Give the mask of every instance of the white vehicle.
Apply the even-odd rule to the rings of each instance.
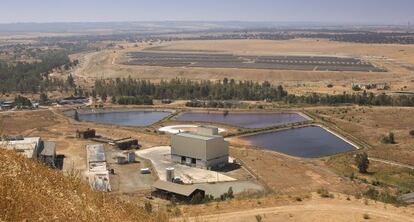
[[[152,171],[148,168],[141,168],[140,171],[141,174],[150,174],[151,172]]]

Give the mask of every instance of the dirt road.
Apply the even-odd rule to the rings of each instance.
[[[414,215],[405,215],[395,212],[369,206],[359,206],[347,204],[318,204],[310,203],[303,205],[293,205],[247,210],[236,212],[226,213],[189,218],[185,221],[247,221],[257,221],[256,217],[261,217],[263,221],[316,221],[364,221],[364,215],[373,221],[388,221],[405,222],[414,221]],[[179,221],[182,219],[178,219],[174,221]]]
[[[409,169],[414,170],[414,166],[409,165],[396,162],[392,161],[390,161],[382,159],[374,158],[370,157],[369,159],[370,161],[379,162],[386,164],[387,164],[400,167],[404,168],[408,168]]]

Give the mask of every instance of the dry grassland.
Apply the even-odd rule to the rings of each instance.
[[[88,185],[84,184],[74,173],[69,176],[65,176],[60,172],[52,170],[47,167],[33,161],[29,160],[13,151],[0,150],[0,165],[1,169],[0,176],[0,220],[5,221],[47,221],[51,220],[60,221],[117,221],[121,218],[125,221],[168,221],[166,215],[148,215],[141,206],[136,203],[133,204],[120,201],[116,197],[103,193],[92,192]]]
[[[285,41],[250,40],[231,40],[181,41],[164,43],[154,46],[143,45],[136,47],[126,45],[124,50],[106,50],[85,54],[80,54],[73,56],[81,59],[81,66],[74,72],[85,82],[90,82],[97,78],[105,78],[128,77],[147,79],[158,81],[162,79],[183,78],[202,80],[206,79],[215,80],[220,80],[226,77],[238,80],[269,81],[273,83],[285,85],[289,91],[300,94],[310,92],[342,93],[344,91],[351,91],[350,83],[355,82],[375,83],[382,82],[391,83],[392,90],[399,90],[407,85],[406,90],[414,90],[414,82],[413,71],[400,66],[403,64],[414,65],[414,46],[399,45],[361,44],[334,42],[323,40],[316,40],[300,39]],[[126,60],[125,55],[128,52],[141,50],[145,48],[172,51],[213,51],[249,55],[323,55],[360,57],[390,70],[386,73],[352,72],[269,70],[232,69],[212,68],[190,68],[123,65]],[[333,84],[334,88],[326,88],[327,84]]]
[[[366,142],[373,147],[366,151],[373,157],[376,157],[403,163],[413,165],[414,161],[414,137],[409,135],[409,131],[414,129],[414,109],[410,108],[388,107],[345,107],[343,108],[332,108],[318,109],[318,111],[311,111],[314,113],[324,118],[324,120],[331,122],[347,132]],[[381,140],[385,136],[392,131],[395,135],[397,144],[383,144]]]

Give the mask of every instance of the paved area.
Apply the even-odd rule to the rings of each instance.
[[[181,178],[185,184],[211,183],[217,182],[221,182],[236,181],[236,179],[230,177],[217,172],[196,168],[174,163],[170,159],[170,152],[171,148],[168,146],[161,146],[137,151],[136,153],[139,157],[150,160],[152,163],[160,179],[166,181],[166,168],[172,167],[175,168],[175,176]]]
[[[115,175],[110,175],[110,180],[113,193],[114,192],[127,193],[131,193],[143,190],[151,189],[152,184],[154,183],[156,178],[151,174],[141,174],[140,171],[141,168],[149,167],[150,164],[145,162],[144,160],[138,159],[136,163],[126,164],[117,164],[114,158],[121,151],[114,148],[110,146],[107,146],[106,151],[107,160],[109,167],[115,171]]]

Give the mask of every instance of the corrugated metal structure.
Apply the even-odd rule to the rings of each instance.
[[[183,164],[202,168],[207,169],[221,167],[228,163],[229,151],[228,144],[222,136],[216,135],[201,134],[189,133],[180,133],[172,135],[171,142],[171,157],[172,161]]]
[[[414,192],[412,193],[410,193],[402,195],[399,198],[399,200],[408,204],[414,204]]]
[[[19,153],[20,153],[30,159],[37,159],[40,151],[42,150],[43,143],[40,137],[26,137],[26,138],[19,136],[21,137],[7,138],[4,140],[0,141],[0,145],[6,149],[10,150],[14,150]]]
[[[43,141],[43,148],[40,153],[39,155],[39,159],[43,161],[44,163],[53,168],[55,168],[56,150],[56,144],[53,142],[49,142],[45,141],[44,143]]]
[[[86,130],[77,130],[76,133],[76,137],[78,138],[85,139],[94,138],[96,137],[96,133],[95,129],[89,129],[89,128]]]
[[[100,191],[111,191],[111,188],[109,178],[109,174],[106,159],[105,152],[103,144],[96,144],[92,145],[86,145],[87,159],[87,164],[88,170],[87,174],[90,186],[93,190]]]
[[[157,191],[153,192],[154,195],[169,199],[173,196],[179,200],[189,201],[190,200],[197,194],[201,195],[201,198],[204,198],[205,194],[205,191],[200,189],[193,185],[182,185],[170,182],[163,181],[161,180],[157,180],[152,186]]]

